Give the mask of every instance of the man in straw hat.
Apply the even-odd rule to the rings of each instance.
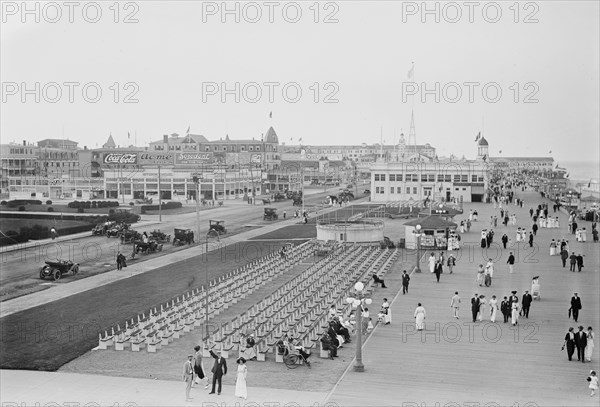
[[[189,353],[188,360],[184,362],[183,371],[183,379],[186,384],[186,391],[185,389],[186,397],[186,401],[191,401],[190,392],[192,386],[193,380],[194,371],[193,367],[193,363],[192,363],[194,355]]]

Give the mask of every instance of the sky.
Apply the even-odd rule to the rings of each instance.
[[[401,132],[408,138],[411,113],[414,109],[416,142],[437,147],[439,155],[476,156],[475,137],[480,131],[490,144],[490,156],[553,156],[560,161],[600,161],[599,1],[475,2],[471,9],[462,2],[428,2],[425,10],[422,2],[379,1],[291,2],[227,2],[228,15],[221,2],[178,1],[104,2],[76,2],[72,10],[63,3],[27,2],[31,13],[27,15],[20,2],[2,2],[0,77],[2,84],[0,131],[2,142],[34,142],[46,138],[68,138],[90,148],[101,146],[111,133],[118,145],[144,144],[172,133],[202,134],[209,139],[259,139],[271,125],[285,144],[325,144],[396,143]]]

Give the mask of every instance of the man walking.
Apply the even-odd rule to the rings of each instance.
[[[505,249],[507,248],[508,238],[508,237],[505,232],[501,238],[502,244],[503,244],[503,248]]]
[[[567,349],[568,359],[570,361],[572,360],[572,356],[574,352],[575,348],[575,335],[571,326],[565,336],[565,339],[562,348],[564,351],[565,345]]]
[[[561,257],[561,259],[563,267],[564,269],[566,266],[566,262],[569,257],[567,250],[566,250],[563,248],[560,253]],[[562,247],[562,244],[561,245]]]
[[[193,366],[192,362],[194,355],[188,355],[188,360],[184,363],[183,370],[183,379],[186,384],[186,391],[185,389],[186,397],[186,401],[191,401],[190,393],[193,381]]]
[[[525,318],[528,318],[530,307],[531,304],[533,299],[531,295],[526,289],[525,293],[522,298],[522,311]]]
[[[440,260],[437,260],[435,266],[434,271],[436,278],[437,282],[439,283],[441,272],[442,274],[442,265]]]
[[[208,394],[214,394],[216,385],[218,382],[218,395],[222,394],[221,393],[222,387],[222,377],[227,374],[227,366],[226,361],[221,355],[221,350],[217,351],[217,355],[210,349],[210,354],[215,360],[213,367],[211,371],[213,373],[212,388],[211,392]]]
[[[579,312],[582,308],[581,300],[577,293],[574,293],[574,295],[571,300],[571,311],[573,318],[575,322],[578,322],[578,316]]]
[[[514,268],[515,258],[513,254],[513,252],[510,252],[507,262],[507,263],[509,266],[509,272],[512,274],[514,272]]]
[[[477,316],[479,312],[480,304],[480,302],[478,294],[476,293],[471,300],[471,306],[473,323],[477,321]]]
[[[408,275],[406,270],[404,270],[403,273],[402,277],[402,281],[403,295],[407,293],[408,291],[410,276]]]
[[[579,253],[576,257],[576,262],[578,270],[578,272],[581,272],[581,269],[584,267],[583,262],[583,257],[581,253]]]
[[[510,305],[506,295],[501,303],[501,311],[503,315],[504,319],[504,323],[507,323],[510,315]]]
[[[570,262],[570,271],[575,272],[575,268],[577,260],[576,256],[574,252],[573,251],[570,257],[569,256]]]
[[[532,229],[533,235],[536,235],[538,230],[538,226],[537,223],[535,223],[532,225]]]
[[[452,308],[453,312],[453,316],[457,319],[459,319],[459,308],[461,301],[461,299],[457,292],[454,293],[456,294],[452,297],[450,307]]]
[[[583,363],[585,363],[585,359],[584,354],[585,348],[587,345],[587,336],[585,332],[583,330],[583,326],[579,326],[578,331],[574,336],[575,346],[577,350],[578,362],[579,360]]]
[[[532,247],[533,247],[533,245],[534,237],[532,232],[530,232],[529,235],[529,246]]]

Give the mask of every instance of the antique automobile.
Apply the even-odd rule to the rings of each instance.
[[[380,248],[385,249],[385,248],[389,248],[391,249],[395,248],[395,244],[393,243],[389,237],[383,237],[385,238],[381,241],[380,242]]]
[[[279,202],[288,199],[285,194],[281,192],[277,192],[276,194],[275,192],[274,198],[275,202]]]
[[[302,198],[301,196],[297,196],[293,198],[293,206],[302,206]]]
[[[173,245],[180,245],[189,244],[187,245],[194,243],[194,234],[192,230],[190,229],[175,228],[174,231]]]
[[[56,261],[46,261],[44,266],[41,267],[39,274],[40,278],[43,279],[50,277],[55,281],[60,280],[64,273],[65,274],[71,272],[75,275],[79,270],[79,264],[71,261],[61,260]]]
[[[277,210],[276,208],[268,207],[266,208],[264,208],[264,213],[263,220],[277,220],[278,218]]]
[[[154,240],[150,240],[147,242],[145,242],[141,240],[136,240],[135,243],[135,253],[140,253],[148,254],[153,253],[158,251],[162,251],[163,246],[164,245]]]
[[[106,235],[108,238],[113,237],[118,237],[120,238],[123,233],[129,229],[130,225],[125,223],[115,223],[109,227],[106,231]]]
[[[219,235],[224,234],[228,231],[226,230],[225,226],[225,222],[222,220],[209,220],[209,231],[211,230],[215,230]]]
[[[131,243],[142,238],[142,235],[138,232],[132,229],[129,229],[125,230],[120,233],[120,238],[122,244]]]
[[[155,230],[150,234],[150,238],[155,240],[160,243],[170,243],[171,239],[171,235],[167,235],[166,233],[162,232],[159,230]]]
[[[92,236],[99,235],[103,235],[106,233],[107,229],[105,223],[99,223],[101,224],[97,224],[92,230]]]
[[[271,203],[271,199],[267,198],[263,198],[262,200],[264,205],[272,204]]]

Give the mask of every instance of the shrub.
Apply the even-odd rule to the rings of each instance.
[[[54,212],[54,211],[53,207],[48,207],[47,210],[47,212]]]
[[[93,209],[97,208],[97,203],[96,201],[92,201],[92,208],[95,208]]]
[[[78,213],[84,213],[84,208],[80,206],[77,210]]]
[[[0,202],[0,205],[5,206],[7,205],[7,201],[3,200]]]
[[[47,205],[51,205],[52,203],[52,201],[51,200],[47,200],[46,203]]]
[[[21,211],[25,211],[26,210],[25,206],[20,206],[18,210]]]
[[[113,215],[115,214],[115,210],[114,209],[110,209],[109,212],[109,216]]]
[[[129,205],[133,207],[135,204],[134,202],[130,202]]]

